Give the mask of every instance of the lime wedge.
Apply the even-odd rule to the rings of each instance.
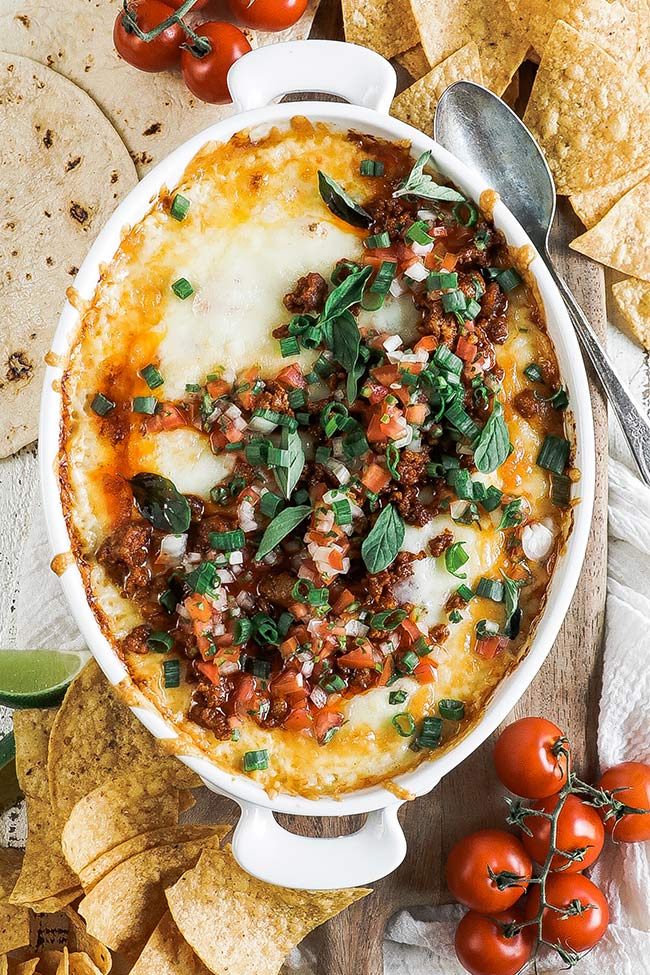
[[[0,738],[0,813],[15,805],[20,797],[20,790],[16,776],[15,755],[15,742],[13,732]]]
[[[88,653],[69,652],[52,650],[0,650],[0,704],[13,708],[33,708],[53,706],[60,703],[69,684],[88,660]]]

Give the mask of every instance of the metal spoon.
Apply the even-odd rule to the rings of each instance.
[[[556,209],[556,192],[551,172],[539,147],[517,115],[498,97],[482,86],[472,82],[460,81],[448,87],[440,98],[434,117],[434,137],[440,144],[480,173],[492,188],[496,190],[528,235],[547,266],[563,298],[579,339],[619,421],[644,481],[650,485],[650,424],[629,396],[603,347],[569,288],[554,266],[548,248],[548,240]]]

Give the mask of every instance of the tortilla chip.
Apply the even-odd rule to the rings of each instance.
[[[426,57],[431,65],[437,65],[463,46],[472,41],[478,46],[486,86],[499,95],[505,91],[513,75],[525,58],[530,42],[516,30],[511,13],[505,5],[500,5],[496,17],[494,4],[486,0],[448,0],[444,3],[437,4],[429,0],[411,0],[411,6],[420,34],[421,41]]]
[[[62,826],[66,823],[76,803],[116,774],[130,772],[145,778],[164,779],[170,788],[193,787],[201,784],[197,776],[178,760],[166,752],[119,698],[94,661],[89,662],[69,687],[52,728],[48,765],[49,786],[53,804]]]
[[[151,831],[130,839],[98,858],[81,871],[80,877],[84,890],[87,894],[100,880],[121,863],[128,859],[156,846],[166,846],[189,842],[195,839],[207,838],[217,835],[221,841],[232,827],[228,825],[219,826],[192,824],[185,824]]]
[[[11,905],[8,900],[20,873],[23,859],[22,851],[15,849],[0,848],[0,955],[30,944],[30,913],[27,908]]]
[[[635,61],[638,53],[640,24],[639,14],[617,0],[507,0],[517,29],[527,37],[537,54],[542,57],[555,23],[560,19],[580,32],[584,39],[603,48],[616,60],[629,64]]]
[[[570,202],[575,212],[584,225],[589,229],[601,220],[614,205],[627,191],[650,175],[650,165],[641,168],[603,186],[597,186],[571,195]]]
[[[428,134],[433,136],[433,117],[438,100],[445,89],[454,82],[465,79],[484,84],[478,48],[472,41],[438,65],[437,65],[416,83],[396,97],[392,104],[391,114]]]
[[[230,852],[211,848],[204,851],[194,869],[188,870],[166,894],[173,919],[186,941],[212,972],[233,975],[277,975],[287,955],[312,930],[372,891],[363,888],[315,892],[286,889],[261,882],[242,870]]]
[[[62,848],[68,863],[77,874],[85,867],[100,856],[134,836],[147,832],[157,827],[171,826],[178,823],[179,809],[179,791],[169,787],[165,779],[146,778],[137,772],[124,775],[106,782],[81,799],[74,807],[62,832]]]
[[[62,962],[63,956],[63,951],[52,949],[45,949],[40,953],[38,969],[39,975],[60,975],[59,968]]]
[[[142,953],[131,970],[130,975],[182,975],[210,975],[210,971],[192,950],[178,930],[168,910],[163,916],[144,948]]]
[[[346,40],[374,50],[385,57],[390,58],[412,47],[417,34],[417,30],[408,0],[342,0],[342,8]]]
[[[69,965],[70,975],[101,975],[101,970],[95,965],[90,957],[84,952],[71,952],[69,955]]]
[[[418,44],[398,56],[397,59],[402,66],[411,76],[414,80],[418,80],[430,71],[430,66],[421,44]]]
[[[219,835],[209,838],[201,838],[189,842],[151,848],[123,862],[103,878],[79,904],[79,913],[85,918],[88,931],[113,950],[122,954],[132,963],[137,959],[166,910],[165,888],[176,882],[183,873],[195,865],[203,849],[219,846]]]
[[[554,27],[537,74],[524,119],[543,150],[555,177],[558,193],[572,194],[597,185],[604,185],[646,164],[650,141],[650,128],[640,123],[650,116],[650,94],[630,70],[616,62],[600,47],[587,41],[575,30],[560,20]]]
[[[28,59],[2,53],[0,57],[0,122],[4,170],[21,175],[16,181],[5,181],[0,201],[0,246],[5,270],[0,287],[0,361],[2,365],[0,385],[0,458],[37,439],[38,409],[45,366],[44,359],[54,333],[65,291],[95,237],[118,201],[137,182],[134,166],[118,134],[87,95],[53,71]]]
[[[85,923],[78,913],[68,906],[65,910],[68,920],[67,944],[71,954],[71,971],[72,969],[72,957],[81,954],[89,958],[101,975],[108,975],[112,967],[112,959],[108,948],[98,940],[88,934]]]
[[[52,808],[48,792],[47,769],[48,742],[56,719],[56,712],[51,710],[25,710],[14,712],[14,732],[16,744],[16,764],[19,783],[26,797],[28,830],[25,853],[20,874],[10,897],[11,903],[28,907],[40,912],[49,913],[60,909],[79,896],[78,878],[68,865],[61,850],[60,829]]]
[[[34,975],[38,969],[40,959],[36,957],[23,962],[18,962],[11,970],[11,975]]]
[[[623,196],[597,225],[570,243],[570,247],[601,263],[646,281],[650,281],[650,177],[636,186]]]
[[[616,283],[612,287],[612,293],[619,311],[624,322],[633,336],[648,350],[650,350],[650,283],[634,279],[629,279]]]
[[[501,96],[508,106],[514,110],[520,93],[520,82],[519,73],[515,73],[508,86]]]

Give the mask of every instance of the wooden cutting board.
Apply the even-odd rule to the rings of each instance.
[[[503,791],[494,774],[491,758],[494,735],[459,767],[449,774],[432,793],[403,806],[400,815],[408,843],[407,859],[395,873],[373,885],[374,893],[319,929],[318,975],[384,975],[382,944],[387,920],[400,909],[445,903],[451,899],[444,882],[444,864],[448,850],[461,835],[478,828],[503,825]],[[543,715],[565,729],[572,743],[576,764],[588,774],[596,767],[596,733],[600,684],[606,577],[606,486],[607,430],[606,410],[598,388],[591,382],[596,442],[597,474],[593,524],[583,571],[571,607],[554,647],[532,685],[507,720],[529,715]],[[554,251],[557,264],[597,332],[605,336],[605,289],[602,269],[568,248],[568,242],[582,231],[568,204],[562,201],[555,234]],[[318,836],[344,835],[358,829],[365,817],[312,820],[301,818],[278,817],[281,823],[297,832]],[[343,40],[340,0],[322,0],[311,36]],[[233,821],[236,817],[231,803],[212,797],[211,814]]]

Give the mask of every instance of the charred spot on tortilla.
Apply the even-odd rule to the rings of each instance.
[[[82,156],[77,156],[70,159],[66,165],[65,170],[67,172],[74,170],[82,161]]]
[[[6,365],[6,379],[12,382],[23,380],[28,378],[31,374],[33,370],[33,365],[25,353],[21,351],[16,351],[8,357]]]
[[[70,209],[70,214],[74,220],[83,225],[89,220],[89,213],[87,209],[77,202],[72,202]]]
[[[51,148],[54,142],[53,132],[49,129],[47,129],[43,138],[43,144],[47,149]]]
[[[161,131],[162,125],[160,122],[154,122],[146,128],[143,132],[143,136],[150,136],[158,133]]]

